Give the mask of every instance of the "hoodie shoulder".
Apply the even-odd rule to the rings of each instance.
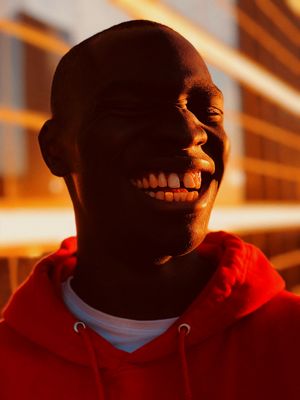
[[[27,355],[32,355],[33,348],[36,346],[32,343],[25,337],[21,335],[13,329],[3,320],[0,321],[0,370],[1,370],[3,366],[1,360],[5,360],[5,369],[10,365],[11,360],[15,366],[16,361],[22,357],[22,354]]]
[[[7,387],[14,387],[13,381],[14,381],[16,374],[20,376],[19,384],[23,384],[23,376],[26,376],[26,373],[20,374],[21,371],[26,371],[32,363],[28,361],[34,359],[34,345],[21,335],[20,335],[13,329],[8,326],[3,319],[0,323],[0,382],[2,393],[5,399],[10,397],[5,395]]]
[[[279,324],[287,326],[294,326],[300,328],[300,297],[290,292],[283,290],[271,299],[265,306],[261,308],[261,312],[264,317],[269,318],[275,319]]]
[[[300,297],[285,290],[283,290],[276,295],[252,314],[245,318],[245,327],[250,335],[253,333],[258,340],[264,343],[264,346],[276,348],[277,352],[282,351],[288,353],[295,352],[300,358],[300,343],[299,339],[300,335]]]

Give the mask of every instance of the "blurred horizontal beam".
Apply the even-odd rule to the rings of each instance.
[[[0,108],[0,123],[3,122],[9,124],[21,126],[25,128],[31,129],[36,131],[40,129],[42,125],[49,116],[43,113],[26,110],[19,110],[7,108]]]
[[[0,210],[0,256],[13,255],[17,252],[25,251],[33,256],[43,249],[49,249],[50,246],[57,247],[57,244],[66,237],[73,235],[76,233],[74,216],[72,209],[60,208],[8,208]],[[252,205],[245,205],[226,207],[215,207],[212,214],[209,226],[210,230],[223,230],[245,234],[270,230],[279,229],[283,230],[300,228],[300,205],[291,204],[285,205],[264,204]]]
[[[292,148],[295,150],[300,150],[300,137],[299,133],[293,132],[283,128],[279,127],[279,126],[264,120],[244,113],[236,112],[228,109],[225,113],[225,118],[233,121],[251,133],[268,139],[274,142],[279,143],[287,147]],[[300,153],[299,156],[300,159]]]
[[[292,42],[298,47],[300,44],[300,30],[277,6],[273,1],[267,0],[256,0],[256,4],[273,23],[277,30],[279,30]]]
[[[26,246],[40,247],[42,245],[59,242],[64,238],[75,234],[75,222],[72,210],[64,208],[20,208],[16,209],[12,208],[0,209],[0,248],[4,248]]]
[[[270,231],[278,231],[294,229],[300,230],[300,204],[281,204],[266,203],[262,204],[248,204],[229,206],[223,206],[215,207],[213,210],[209,226],[210,230],[217,230],[222,229],[227,231],[245,235]]]
[[[70,48],[69,44],[62,40],[52,34],[47,33],[39,29],[34,28],[26,24],[18,22],[14,22],[9,20],[0,19],[0,32],[4,33],[8,35],[13,36],[27,43],[40,48],[47,51],[54,53],[60,56],[67,52]]]
[[[271,257],[270,262],[274,265],[277,270],[283,270],[291,268],[300,265],[300,249],[296,249],[298,250],[295,250],[284,253]]]
[[[300,168],[284,164],[277,162],[268,161],[250,157],[241,157],[239,158],[235,158],[231,160],[232,164],[248,172],[251,172],[263,176],[268,176],[274,178],[292,182],[296,182],[300,183]]]
[[[224,44],[200,28],[166,5],[148,0],[111,0],[112,3],[122,8],[128,13],[135,18],[147,19],[159,22],[168,25],[176,30],[188,39],[207,61],[226,73],[247,87],[258,93],[272,102],[277,104],[296,115],[300,115],[300,93],[259,65],[237,51]]]

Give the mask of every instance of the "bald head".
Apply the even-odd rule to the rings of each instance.
[[[61,60],[56,70],[52,86],[51,105],[53,118],[68,130],[78,129],[91,115],[101,102],[107,102],[115,89],[121,86],[130,87],[133,93],[138,86],[142,90],[146,79],[149,85],[148,89],[157,92],[162,85],[176,79],[177,70],[186,68],[192,77],[194,73],[193,68],[198,69],[200,64],[203,86],[211,86],[212,82],[205,64],[196,49],[183,37],[167,26],[146,20],[136,20],[122,23],[96,34],[72,48]],[[182,90],[178,81],[178,87],[171,86],[175,96]],[[161,66],[165,66],[165,77],[161,72]],[[163,82],[157,80],[159,75]]]

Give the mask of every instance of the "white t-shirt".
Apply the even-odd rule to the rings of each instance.
[[[132,352],[159,336],[169,328],[179,317],[156,320],[135,320],[117,317],[102,312],[86,304],[73,290],[70,284],[72,277],[69,277],[66,281],[62,283],[62,295],[64,303],[73,315],[92,329],[108,341],[115,347],[128,352]]]

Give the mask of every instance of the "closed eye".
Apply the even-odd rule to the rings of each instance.
[[[215,125],[223,123],[223,96],[219,90],[216,91],[212,90],[205,91],[194,88],[189,94],[188,99],[188,103],[187,107],[195,116],[198,120],[204,124],[211,125]]]
[[[199,121],[205,124],[211,125],[218,124],[223,122],[223,113],[219,108],[212,106],[201,106],[196,108],[191,105],[188,105],[188,109],[194,114]]]

